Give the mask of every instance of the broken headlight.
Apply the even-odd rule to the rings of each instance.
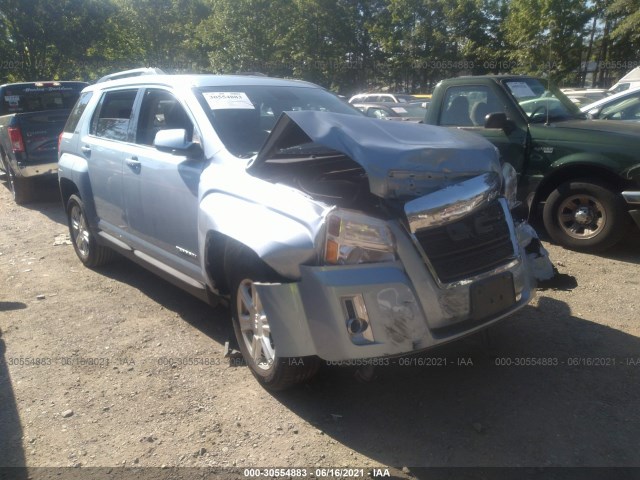
[[[513,166],[509,163],[505,162],[502,168],[503,185],[502,192],[503,196],[506,198],[508,205],[510,211],[517,207],[520,203],[517,199],[517,181],[518,183],[517,173]]]
[[[395,244],[392,233],[384,221],[357,212],[344,210],[336,210],[328,215],[326,222],[326,232],[324,254],[324,264],[341,265],[349,265],[390,261],[395,260]]]

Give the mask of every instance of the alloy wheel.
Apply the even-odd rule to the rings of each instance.
[[[272,368],[275,360],[275,350],[271,336],[271,332],[266,313],[264,311],[260,297],[253,281],[249,279],[245,279],[238,285],[237,300],[237,312],[242,338],[249,354],[257,367],[263,370],[268,370]]]

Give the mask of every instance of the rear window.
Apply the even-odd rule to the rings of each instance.
[[[122,90],[107,92],[103,95],[99,105],[94,113],[91,123],[90,130],[90,134],[95,136],[102,137],[113,140],[124,141],[128,141],[130,120],[138,89],[132,90]]]
[[[0,114],[27,113],[51,110],[70,110],[76,102],[82,89],[88,85],[80,82],[76,83],[46,82],[48,83],[39,83],[8,85],[3,88],[0,101]]]
[[[64,132],[68,132],[73,133],[79,122],[81,117],[84,112],[86,108],[88,103],[92,96],[92,92],[86,92],[81,95],[70,115],[65,125]]]

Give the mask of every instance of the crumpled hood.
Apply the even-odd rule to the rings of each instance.
[[[459,130],[404,122],[392,122],[368,118],[364,116],[312,111],[294,111],[282,113],[260,152],[247,168],[248,172],[256,176],[268,175],[270,161],[280,149],[312,142],[344,154],[363,167],[368,176],[371,193],[383,198],[401,198],[421,196],[466,179],[493,172],[499,176],[501,170],[497,150],[492,144],[480,136]]]

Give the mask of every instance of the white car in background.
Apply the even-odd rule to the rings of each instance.
[[[607,97],[609,93],[606,89],[592,88],[564,88],[560,90],[575,104],[579,107],[586,105]]]
[[[581,108],[582,112],[587,114],[590,119],[617,120],[630,121],[640,121],[640,84],[631,90],[626,90],[592,103]]]
[[[609,93],[613,94],[634,89],[640,88],[640,67],[636,67],[630,71],[624,76],[615,84],[609,89]]]
[[[389,93],[372,92],[368,93],[363,93],[352,96],[348,101],[350,104],[361,103],[405,103],[418,101],[419,99],[411,95],[400,93]]]

